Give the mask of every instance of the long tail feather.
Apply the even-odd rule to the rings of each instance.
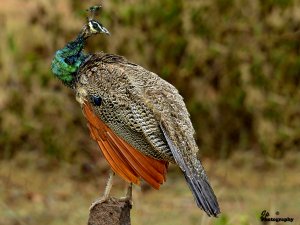
[[[201,165],[199,160],[195,159],[191,162],[187,163],[184,156],[182,154],[173,143],[163,125],[164,124],[160,124],[161,129],[164,135],[172,153],[176,162],[179,166],[183,172],[188,185],[192,192],[198,206],[198,207],[202,209],[206,212],[208,216],[213,216],[217,217],[220,212],[219,206],[215,195],[208,181],[204,171]]]

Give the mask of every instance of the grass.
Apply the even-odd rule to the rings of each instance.
[[[300,200],[300,194],[299,189],[300,153],[287,156],[284,161],[262,161],[253,154],[246,154],[234,156],[229,160],[220,160],[216,161],[204,160],[204,164],[206,168],[220,204],[222,213],[218,219],[209,218],[200,210],[196,206],[182,176],[178,176],[178,169],[172,165],[169,172],[167,181],[159,191],[150,190],[142,191],[139,187],[134,188],[134,204],[132,212],[132,225],[139,225],[228,225],[242,225],[259,224],[259,215],[264,210],[268,210],[272,216],[276,211],[280,211],[280,216],[296,218],[294,224],[299,224]],[[26,154],[20,153],[13,161],[1,161],[0,174],[0,225],[35,225],[40,224],[51,225],[86,224],[88,216],[89,205],[100,195],[103,190],[107,176],[105,168],[94,165],[86,168],[92,168],[87,170],[80,164],[57,163],[43,158],[35,154]],[[125,192],[125,185],[120,179],[116,177],[112,195],[121,197]]]

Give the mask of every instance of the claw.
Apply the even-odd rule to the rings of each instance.
[[[92,203],[89,209],[90,212],[96,205],[101,204],[107,201],[109,199],[108,195],[107,197],[103,196],[103,197],[99,199]]]

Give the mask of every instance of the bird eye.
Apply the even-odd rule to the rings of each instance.
[[[91,102],[94,106],[101,106],[102,102],[102,98],[99,96],[94,96],[92,95],[90,96]]]
[[[92,25],[93,29],[95,29],[99,28],[99,25],[97,23],[93,22],[92,21]]]

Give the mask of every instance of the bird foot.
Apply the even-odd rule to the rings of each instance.
[[[118,199],[109,197],[110,189],[111,191],[112,181],[114,174],[115,173],[111,172],[105,189],[104,194],[101,198],[96,200],[96,201],[92,203],[89,209],[91,211],[96,205],[104,203],[110,200],[124,202],[130,202],[128,203],[132,206],[133,205],[132,198],[132,184],[131,182],[128,186],[127,192],[125,197],[122,197]]]
[[[132,198],[128,198],[126,195],[126,197],[122,197],[118,199],[118,201],[123,202],[129,202],[129,203],[132,207],[133,203]]]
[[[89,211],[93,211],[92,210],[96,205],[104,203],[111,201],[116,202],[128,202],[130,205],[131,207],[133,204],[132,197],[127,195],[124,197],[118,198],[118,199],[113,197],[105,196],[102,197],[98,199],[94,202],[91,205],[89,209]]]
[[[107,201],[109,198],[108,196],[103,196],[102,198],[98,199],[94,202],[92,203],[89,209],[90,212],[96,205],[101,204]]]

